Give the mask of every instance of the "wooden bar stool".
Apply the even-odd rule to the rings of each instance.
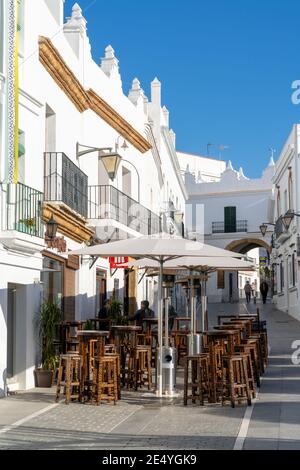
[[[74,353],[79,352],[79,340],[76,338],[69,338],[66,342],[66,353]]]
[[[152,381],[151,356],[151,347],[147,346],[137,345],[131,352],[129,359],[128,368],[127,384],[127,388],[133,388],[136,390],[143,387],[143,386],[147,385],[149,390],[151,389]]]
[[[188,333],[181,331],[174,331],[173,335],[174,337],[174,345],[176,349],[177,353],[177,364],[179,365],[181,358],[185,357],[187,354],[187,335]]]
[[[252,347],[251,345],[247,346],[247,345],[240,346],[239,353],[241,353],[245,355],[246,361],[248,380],[249,386],[251,392],[252,398],[256,398],[256,389],[257,377],[254,371],[252,357],[252,350],[251,352]]]
[[[263,354],[262,338],[260,333],[254,333],[247,339],[253,341],[257,342],[256,343],[257,351],[258,362],[259,368],[259,372],[260,376],[264,374],[265,370],[265,360]]]
[[[209,378],[210,374],[209,367],[209,354],[203,353],[205,354],[193,355],[189,355],[184,358],[184,395],[183,402],[185,406],[186,406],[190,398],[194,404],[199,399],[199,404],[203,406],[205,398],[210,399],[210,383]],[[189,395],[189,388],[191,388],[191,395]],[[189,381],[189,376],[190,374],[191,381]],[[191,374],[188,372],[191,371]]]
[[[226,329],[217,329],[208,331],[203,334],[209,353],[210,359],[210,372],[211,394],[211,402],[216,403],[221,398],[223,389],[222,374],[222,356],[227,354],[231,355],[234,354],[236,338],[239,332],[235,330],[230,330]]]
[[[65,396],[65,403],[69,404],[72,399],[80,399],[80,386],[81,372],[82,358],[77,354],[65,354],[60,356],[56,393],[56,401],[58,403],[62,386],[64,390],[63,392]]]
[[[99,356],[95,358],[95,371],[93,385],[93,396],[98,406],[104,400],[110,402],[114,402],[114,406],[118,398],[118,373],[117,355],[107,355],[105,356]]]
[[[236,354],[232,355],[222,356],[223,382],[222,405],[228,400],[231,402],[231,406],[234,408],[236,402],[246,401],[249,406],[251,405],[251,394],[249,384],[247,369],[247,362],[245,354]]]
[[[258,356],[257,341],[255,340],[250,340],[248,339],[240,345],[239,350],[241,352],[247,352],[250,354],[252,366],[253,376],[257,387],[260,387],[260,366]]]

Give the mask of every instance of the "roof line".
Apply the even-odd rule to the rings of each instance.
[[[179,150],[176,150],[176,152],[199,157],[211,160],[214,160],[226,163],[226,160],[216,158],[207,156],[204,156],[197,154],[192,153]]]

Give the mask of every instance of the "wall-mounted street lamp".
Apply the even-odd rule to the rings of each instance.
[[[47,245],[47,248],[55,248],[60,252],[66,252],[67,250],[67,246],[66,241],[63,236],[59,237],[57,236],[58,224],[55,220],[52,215],[51,217],[46,224],[45,241]]]
[[[84,145],[77,143],[76,146],[76,157],[78,160],[81,156],[98,151],[98,155],[102,162],[109,177],[112,181],[115,179],[118,169],[120,162],[122,158],[116,151],[114,153],[112,147],[99,148],[97,147],[92,147]],[[116,150],[118,147],[117,142],[116,144]],[[124,148],[124,143],[121,148]]]
[[[267,230],[269,225],[274,226],[276,225],[273,223],[264,223],[260,225],[260,230],[263,237],[265,237]]]
[[[53,217],[53,214],[46,225],[46,231],[45,235],[47,239],[52,240],[54,240],[56,237],[57,230],[58,228],[58,224]]]
[[[295,216],[298,217],[300,217],[300,214],[293,212],[295,211],[289,210],[288,210],[285,215],[281,217],[283,225],[288,232],[291,222]]]
[[[121,161],[128,163],[135,169],[138,179],[138,202],[140,202],[140,177],[137,169],[133,163],[125,159],[118,153],[119,145],[119,140],[121,137],[119,135],[115,143],[115,149],[114,153],[112,147],[101,148],[88,146],[77,143],[76,146],[76,156],[78,160],[82,156],[94,152],[98,152],[98,157],[102,162],[109,177],[112,181],[115,179]],[[125,140],[121,146],[124,151],[129,148]]]

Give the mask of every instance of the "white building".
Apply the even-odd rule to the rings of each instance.
[[[187,230],[190,237],[202,240],[209,244],[241,253],[246,254],[251,250],[258,247],[264,248],[269,254],[271,250],[271,236],[272,230],[270,226],[265,238],[263,238],[260,229],[262,222],[272,221],[274,208],[273,189],[272,179],[275,166],[272,157],[269,165],[263,172],[262,177],[257,179],[250,179],[245,176],[242,168],[238,171],[234,170],[230,161],[229,161],[225,170],[221,174],[219,181],[209,182],[203,180],[197,181],[195,174],[185,171],[185,183],[189,196],[186,207]],[[219,272],[218,275],[212,275],[208,286],[208,298],[210,302],[231,301],[237,301],[239,296],[237,273]]]
[[[274,215],[275,229],[274,233],[275,237],[275,247],[272,254],[272,260],[274,269],[276,294],[274,299],[279,309],[290,314],[299,320],[300,316],[299,284],[300,280],[300,220],[298,216],[291,215],[290,220],[290,225],[288,231],[284,225],[282,218],[287,212],[300,214],[300,192],[299,188],[300,176],[299,156],[300,140],[300,125],[296,124],[293,128],[283,148],[279,158],[276,164],[276,169],[273,181],[275,185],[275,208]]]
[[[187,172],[195,176],[196,183],[205,181],[206,182],[212,182],[219,181],[223,172],[226,168],[226,162],[223,160],[214,158],[207,156],[202,156],[185,152],[182,152],[177,150],[177,154],[180,166],[181,172],[183,174]]]
[[[99,66],[92,58],[85,19],[78,4],[74,5],[70,18],[64,23],[64,0],[21,1],[19,60],[20,64],[19,101],[19,173],[17,186],[5,182],[5,159],[1,159],[0,294],[0,394],[5,394],[7,389],[28,389],[34,385],[33,371],[38,362],[36,334],[33,321],[43,297],[58,302],[63,307],[65,319],[84,319],[94,317],[105,296],[115,293],[123,302],[129,312],[133,312],[142,297],[150,297],[155,281],[147,279],[138,284],[139,273],[110,270],[108,260],[71,257],[67,253],[86,244],[155,233],[165,227],[173,231],[180,222],[180,214],[184,212],[187,195],[175,149],[175,133],[169,130],[169,112],[161,104],[161,83],[156,79],[152,81],[150,100],[145,95],[138,80],[134,80],[128,96],[124,93],[117,59],[111,46],[107,47]],[[1,115],[5,117],[7,99],[7,64],[9,59],[0,41],[3,66],[0,70]],[[122,157],[115,179],[111,181],[103,164],[104,154],[116,152]],[[45,224],[52,216],[58,224],[57,238],[53,243],[44,241]],[[1,119],[0,135],[2,154],[6,151],[7,120]],[[79,154],[77,144],[111,150]],[[4,23],[5,13],[0,19]]]

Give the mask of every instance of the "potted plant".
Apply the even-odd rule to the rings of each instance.
[[[109,320],[110,318],[112,324],[119,325],[126,325],[128,322],[127,317],[123,315],[122,309],[123,305],[118,299],[113,298],[110,302],[109,311]]]
[[[57,326],[62,320],[62,312],[56,303],[48,301],[44,301],[41,306],[40,313],[38,320],[38,331],[41,348],[41,367],[35,370],[36,376],[36,383],[37,387],[51,387],[54,373],[58,360],[55,348],[55,343]]]
[[[36,231],[36,222],[35,218],[28,218],[24,219],[20,219],[18,224],[18,228],[22,231],[26,233],[34,234]]]

